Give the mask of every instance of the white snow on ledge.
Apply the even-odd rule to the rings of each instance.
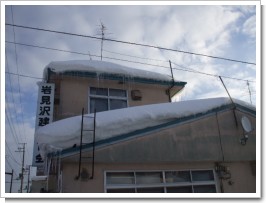
[[[108,62],[91,60],[71,60],[67,61],[55,61],[50,63],[46,66],[44,70],[43,77],[47,79],[47,76],[48,68],[51,68],[52,71],[57,73],[69,71],[95,72],[99,75],[100,74],[106,73],[120,75],[130,77],[135,77],[165,81],[171,81],[171,77],[168,75],[139,69],[120,65]]]
[[[209,110],[232,103],[229,98],[213,98],[211,99],[204,99],[167,103],[157,104],[132,107],[109,111],[101,112],[97,113],[96,118],[96,141],[105,139],[123,134],[169,122],[175,120],[175,119],[206,112]],[[78,147],[80,142],[81,120],[81,115],[69,118],[51,123],[36,130],[35,134],[42,156],[46,156],[47,153],[72,147],[75,143]],[[84,129],[93,129],[93,119],[84,117]],[[235,99],[234,102],[253,110],[256,108],[247,103]],[[83,142],[92,142],[92,134],[84,132]],[[93,113],[88,115],[93,116]]]

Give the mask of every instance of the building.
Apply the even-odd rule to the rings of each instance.
[[[143,193],[160,192],[177,193],[231,192],[256,193],[256,188],[256,123],[256,108],[236,99],[233,103],[227,98],[218,98],[176,102],[171,103],[171,98],[183,89],[186,83],[174,80],[166,75],[122,66],[110,63],[98,61],[67,61],[65,62],[52,62],[44,70],[45,81],[42,85],[36,124],[40,124],[35,134],[40,154],[43,159],[43,174],[48,176],[47,190],[52,192],[81,193],[101,193],[105,192],[118,193]],[[48,98],[45,93],[53,95]],[[51,85],[51,91],[46,91]],[[54,123],[50,117],[52,113]]]

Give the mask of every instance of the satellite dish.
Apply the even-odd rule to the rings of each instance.
[[[244,115],[241,119],[242,126],[246,133],[247,132],[248,133],[252,131],[252,128],[250,120],[245,116]]]

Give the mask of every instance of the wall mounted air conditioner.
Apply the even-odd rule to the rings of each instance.
[[[140,101],[142,99],[142,95],[140,91],[141,90],[132,90],[131,92],[131,96],[132,100],[136,101]]]

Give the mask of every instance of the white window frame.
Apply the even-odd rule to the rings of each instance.
[[[194,193],[194,186],[207,185],[214,185],[217,193],[219,192],[218,181],[219,181],[217,177],[214,169],[182,169],[176,170],[172,169],[174,170],[108,170],[104,171],[104,191],[106,194],[108,189],[134,189],[136,194],[138,188],[162,188],[164,189],[164,193],[167,193],[167,188],[170,187],[192,186],[192,193]],[[168,172],[172,172],[175,171],[188,171],[190,172],[190,176],[192,179],[192,171],[212,171],[214,178],[214,180],[210,181],[193,181],[191,178],[191,182],[181,182],[167,183],[165,177],[165,173]],[[129,172],[134,173],[134,184],[107,184],[107,173],[116,173],[123,172]],[[163,179],[162,183],[150,184],[136,184],[136,173],[138,172],[161,172],[162,174]]]
[[[95,95],[90,93],[90,88],[99,88],[97,87],[90,86],[88,91],[89,91],[88,111],[91,111],[90,106],[90,104],[91,98],[95,98],[106,99],[108,100],[108,112],[110,109],[110,100],[114,99],[115,100],[119,100],[126,101],[127,108],[129,107],[128,98],[128,91],[123,89],[111,88],[104,88],[98,87],[101,89],[107,89],[107,95]],[[114,96],[110,96],[110,89],[119,90],[125,91],[126,95],[125,97]],[[91,112],[89,113],[94,113],[92,112]]]

